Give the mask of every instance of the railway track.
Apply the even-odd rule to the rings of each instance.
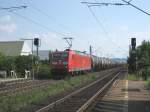
[[[88,85],[68,95],[63,98],[60,99],[54,102],[49,104],[49,105],[42,108],[36,111],[37,112],[82,112],[88,108],[88,107],[95,99],[98,95],[102,93],[105,89],[109,87],[112,83],[121,73],[120,71],[116,70],[116,71],[109,73],[103,77]]]
[[[16,80],[5,82],[1,82],[0,91],[0,97],[7,97],[7,96],[16,94],[16,93],[29,91],[36,88],[40,88],[47,87],[48,85],[53,83],[55,81],[51,80],[33,80],[27,79],[29,80]],[[101,72],[104,74],[105,74],[114,70],[112,69],[108,70],[105,70]]]
[[[54,81],[50,80],[27,80],[25,81],[15,81],[17,82],[13,81],[14,82],[8,82],[3,85],[4,86],[0,88],[0,96],[6,96],[18,93],[19,92],[23,92],[31,90],[35,88],[44,87],[45,87],[52,83]]]
[[[121,88],[125,88],[126,86],[123,81],[124,78],[127,73],[127,71],[122,71],[122,75],[120,76],[119,76],[118,80],[116,80],[108,91],[104,92],[104,94],[103,95],[99,95],[96,99],[86,110],[86,112],[127,112],[127,103],[126,105],[127,101],[125,100],[124,99],[124,98],[126,94],[125,92],[121,91]]]

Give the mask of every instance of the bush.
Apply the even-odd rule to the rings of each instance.
[[[126,78],[127,80],[131,80],[135,81],[139,80],[139,77],[135,74],[129,74]]]
[[[37,76],[38,79],[46,79],[51,78],[50,66],[48,65],[40,65],[39,70]]]
[[[25,70],[31,70],[32,68],[32,57],[30,56],[17,56],[15,60],[15,68],[17,72],[17,73],[21,74],[25,74]]]
[[[150,88],[150,77],[148,77],[147,79],[147,83],[149,90]]]
[[[11,70],[14,68],[15,68],[15,64],[14,60],[15,62],[15,57],[5,56],[1,54],[0,55],[0,70],[4,70],[7,71],[8,75],[9,75]]]

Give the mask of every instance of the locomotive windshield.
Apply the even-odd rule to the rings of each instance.
[[[61,52],[57,53],[53,53],[53,59],[52,60],[54,61],[63,60],[67,58],[68,57],[68,53],[66,52]]]

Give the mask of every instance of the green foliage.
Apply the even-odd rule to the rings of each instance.
[[[38,79],[47,79],[51,78],[50,66],[47,64],[42,64],[41,66],[40,64],[39,70],[37,76]]]
[[[149,41],[145,41],[145,39],[142,43],[142,45],[138,46],[136,51],[137,57],[137,67],[139,71],[142,70],[143,70],[142,77],[143,75],[144,80],[146,80],[149,75],[150,77],[150,68],[149,70],[150,66],[149,68],[150,64],[150,42]]]
[[[140,79],[137,75],[133,74],[128,74],[126,78],[127,80],[131,80],[136,81]]]
[[[148,77],[146,83],[147,81],[148,89],[150,89],[150,77]]]
[[[144,65],[150,64],[150,42],[149,41],[145,41],[145,39],[142,43],[142,45],[138,46],[136,50],[136,53],[138,61],[138,68],[141,68],[139,69],[143,68],[143,64]]]
[[[14,60],[15,62],[15,57],[3,56],[5,55],[0,54],[0,70],[4,70],[8,72],[14,68],[15,68],[15,63]]]
[[[1,54],[0,55],[0,70],[4,70],[7,71],[8,75],[9,75],[11,70],[14,70],[18,73],[16,74],[21,74],[21,75],[25,74],[25,69],[27,70],[31,70],[32,66],[32,57],[30,56],[15,56],[17,57],[11,56],[5,56]],[[20,76],[23,77],[25,76]]]
[[[73,77],[69,78],[71,79],[66,80],[62,80],[56,81],[46,87],[42,88],[35,88],[30,91],[23,93],[19,93],[15,95],[13,95],[6,97],[0,97],[0,112],[20,112],[24,111],[22,109],[26,107],[32,105],[30,104],[35,104],[35,105],[41,101],[41,100],[47,98],[45,97],[51,96],[70,89],[75,88],[73,87],[78,86],[88,81],[90,81],[96,79],[99,74],[86,74],[88,75],[84,75]]]
[[[30,56],[17,56],[15,60],[15,66],[17,73],[22,74],[24,74],[25,70],[31,70],[32,68],[32,57]]]
[[[144,40],[141,45],[140,45],[137,47],[135,52],[134,53],[131,49],[130,51],[130,55],[128,59],[129,69],[129,73],[137,73],[140,74],[138,73],[142,74],[140,75],[143,76],[144,79],[147,79],[148,76],[150,76],[150,68],[149,70],[150,64],[150,42],[148,41],[146,41]],[[136,66],[137,70],[135,72],[135,68]]]
[[[30,70],[31,72],[32,68],[32,56],[15,56],[17,57],[13,56],[5,56],[1,54],[0,55],[0,70],[4,70],[7,71],[8,74],[10,74],[10,71],[13,70],[17,73],[17,76],[22,77],[24,77],[25,71],[26,70]],[[36,77],[41,78],[39,79],[43,79],[50,78],[51,76],[49,62],[49,60],[43,60],[45,61],[40,61],[40,66],[38,71],[39,71],[38,75],[35,74]],[[33,62],[34,62],[38,59],[35,57],[33,57]],[[36,66],[34,66],[35,70],[35,72],[36,74],[37,70]]]
[[[45,64],[49,65],[50,61],[49,63],[49,60],[45,59],[47,60],[41,60],[40,62],[41,64]]]

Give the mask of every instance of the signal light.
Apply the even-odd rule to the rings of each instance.
[[[136,45],[136,38],[131,38],[131,45],[135,47]]]
[[[34,45],[39,46],[39,38],[34,38]]]

